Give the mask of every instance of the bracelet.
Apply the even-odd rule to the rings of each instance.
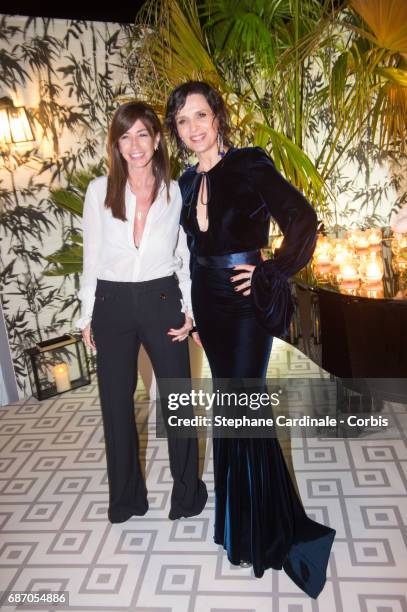
[[[196,332],[197,332],[197,327],[194,325],[191,329],[188,334],[191,338],[192,336],[192,334]]]

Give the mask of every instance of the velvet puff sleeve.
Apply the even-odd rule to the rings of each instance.
[[[256,316],[261,325],[271,334],[277,336],[286,333],[294,308],[288,278],[303,268],[309,261],[315,248],[317,228],[317,217],[315,212],[302,194],[279,173],[270,157],[260,148],[253,148],[252,159],[249,166],[252,185],[262,204],[277,223],[285,237],[274,258],[264,261],[255,268],[251,283],[251,298]]]

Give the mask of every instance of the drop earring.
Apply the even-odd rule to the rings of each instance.
[[[218,132],[217,137],[218,151],[218,155],[223,158],[225,155],[225,153],[223,139],[221,132]]]

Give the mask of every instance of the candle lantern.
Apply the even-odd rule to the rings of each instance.
[[[332,267],[330,263],[321,263],[313,262],[312,266],[313,272],[316,278],[321,281],[327,281],[329,280],[331,275]]]
[[[377,252],[373,251],[369,255],[367,259],[363,261],[360,265],[360,271],[361,277],[364,283],[371,284],[375,283],[380,282],[383,276],[383,265],[382,260],[377,258]]]
[[[331,264],[331,251],[332,247],[331,242],[326,236],[318,236],[317,242],[313,257],[315,263],[320,264]]]
[[[312,264],[313,271],[316,278],[323,281],[329,279],[330,277],[332,267],[331,262],[331,251],[332,247],[331,242],[326,236],[318,236],[316,247],[313,255]]]
[[[392,245],[392,249],[395,254],[398,254],[400,251],[407,250],[407,233],[402,234],[400,233],[395,232],[393,235]]]
[[[348,238],[349,244],[354,248],[359,258],[364,258],[368,253],[370,248],[370,244],[369,233],[363,230],[354,230],[348,233]]]
[[[337,239],[335,242],[333,249],[332,269],[333,275],[338,275],[340,271],[341,266],[348,262],[352,259],[352,254],[345,240]]]
[[[366,232],[370,247],[369,248],[370,252],[374,251],[375,252],[380,252],[382,245],[382,232],[381,228],[370,228]]]
[[[383,282],[379,282],[381,283],[376,283],[362,286],[359,292],[359,296],[366,297],[376,299],[385,297],[384,296]]]
[[[354,261],[350,260],[351,261],[344,262],[340,267],[339,273],[337,277],[339,283],[340,291],[352,295],[356,295],[360,283],[360,279],[357,266]]]
[[[406,253],[406,258],[405,258],[401,255],[397,257],[393,258],[393,268],[396,273],[402,273],[406,271],[407,271],[407,251]]]
[[[381,257],[379,260],[377,251],[372,251],[366,260],[361,263],[360,268],[362,283],[359,294],[362,296],[373,298],[382,298],[384,294],[382,279],[384,271],[383,268],[383,263]]]
[[[72,335],[64,335],[44,342],[40,342],[33,347],[25,351],[27,365],[33,396],[40,400],[46,399],[53,396],[79,387],[90,383],[90,377],[88,363],[85,349],[81,337]]]

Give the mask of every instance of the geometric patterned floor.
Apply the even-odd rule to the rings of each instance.
[[[106,518],[107,480],[105,466],[103,434],[96,383],[41,402],[32,398],[0,409],[0,590],[25,591],[62,590],[70,592],[69,606],[23,606],[3,605],[2,610],[38,610],[164,612],[385,612],[407,612],[407,443],[401,429],[393,439],[368,438],[354,439],[292,439],[291,452],[298,488],[309,516],[336,528],[337,534],[330,559],[326,586],[316,601],[310,599],[282,572],[267,570],[262,579],[254,578],[251,569],[231,567],[222,548],[213,543],[213,476],[210,440],[204,449],[203,477],[208,487],[209,499],[206,508],[199,517],[172,522],[167,519],[171,483],[165,441],[154,437],[154,425],[148,417],[151,410],[142,390],[136,394],[138,428],[143,449],[150,508],[146,516],[131,518],[127,523],[111,525]],[[281,342],[275,342],[268,375],[319,376],[318,368],[301,353]],[[396,411],[396,421],[406,416]]]

